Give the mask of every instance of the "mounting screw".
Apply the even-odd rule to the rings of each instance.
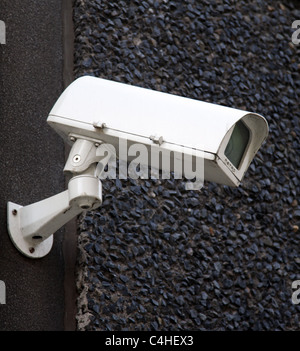
[[[18,212],[15,208],[12,212],[13,215],[16,216]]]
[[[153,141],[153,143],[160,145],[162,145],[162,144],[164,141],[163,136],[157,137],[159,136],[153,135],[152,135],[148,138]]]
[[[29,247],[29,251],[32,255],[35,251],[35,250],[32,246],[30,249]]]
[[[76,163],[80,162],[81,159],[80,154],[79,156],[78,154],[73,157],[73,162]]]
[[[106,123],[105,123],[98,121],[99,122],[94,122],[93,125],[94,128],[98,129],[102,129],[106,128]]]

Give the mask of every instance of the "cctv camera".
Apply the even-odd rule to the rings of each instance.
[[[66,89],[53,108],[48,117],[48,123],[68,142],[77,138],[90,139],[100,143],[106,143],[114,146],[117,156],[121,159],[128,158],[133,144],[144,145],[151,152],[157,151],[193,156],[192,168],[197,164],[197,159],[202,162],[205,180],[232,186],[238,186],[256,153],[268,135],[268,126],[265,118],[257,114],[151,90],[93,77],[86,76],[78,79]],[[144,164],[151,166],[151,157],[144,157]],[[164,164],[160,163],[160,168],[164,170]]]
[[[268,135],[268,126],[266,120],[258,114],[213,104],[93,77],[83,77],[76,80],[63,92],[48,116],[48,122],[72,147],[64,171],[72,175],[66,191],[44,200],[24,207],[11,202],[8,203],[8,231],[12,241],[19,251],[30,258],[39,258],[44,256],[51,250],[54,233],[67,222],[83,211],[96,209],[101,205],[102,199],[101,179],[110,160],[118,158],[126,163],[130,161],[129,171],[137,165],[148,167],[154,166],[163,171],[173,172],[188,179],[195,177],[202,184],[204,180],[211,181],[232,186],[238,186],[255,155]]]

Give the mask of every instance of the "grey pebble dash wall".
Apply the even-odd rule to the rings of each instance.
[[[78,295],[77,330],[141,330],[299,330],[299,306],[292,303],[292,282],[300,279],[300,152],[299,104],[300,86],[300,47],[292,43],[292,22],[300,19],[300,5],[298,1],[258,0],[245,1],[223,0],[208,0],[170,1],[164,0],[126,1],[74,0],[75,54],[75,76],[91,75],[214,103],[260,113],[269,121],[270,135],[250,167],[240,187],[234,188],[207,182],[201,191],[186,191],[182,180],[145,179],[109,180],[103,181],[103,206],[79,218],[78,257],[76,271]]]

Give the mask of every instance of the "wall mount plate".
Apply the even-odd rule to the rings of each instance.
[[[10,202],[8,202],[8,206],[7,210],[8,232],[11,239],[16,248],[23,254],[28,257],[33,258],[41,258],[47,255],[50,251],[52,247],[53,243],[53,235],[50,235],[46,240],[34,239],[30,240],[26,240],[23,235],[20,226],[20,216],[21,210],[23,206]]]

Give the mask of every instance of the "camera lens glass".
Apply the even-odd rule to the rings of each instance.
[[[243,156],[249,141],[250,135],[249,129],[247,127],[242,121],[238,121],[235,126],[229,141],[226,147],[225,151],[225,155],[236,168],[238,169]]]

